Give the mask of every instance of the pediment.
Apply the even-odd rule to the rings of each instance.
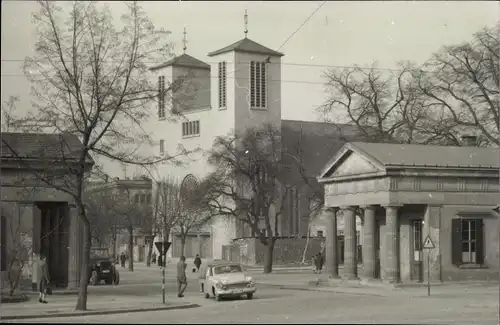
[[[346,144],[325,167],[319,178],[337,178],[361,176],[379,173],[385,170],[384,166],[379,162],[372,158],[357,150],[348,144]]]

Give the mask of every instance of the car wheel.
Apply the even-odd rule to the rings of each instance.
[[[248,293],[247,295],[247,299],[251,300],[252,298],[253,300],[253,293]]]
[[[212,293],[215,298],[216,301],[220,301],[221,300],[221,296],[216,294],[215,289],[216,288],[212,287]]]

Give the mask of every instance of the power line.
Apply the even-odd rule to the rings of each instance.
[[[324,68],[353,69],[370,70],[391,71],[395,72],[399,72],[403,71],[402,69],[390,68],[366,67],[355,66],[343,65],[332,65],[324,64],[302,63],[298,63],[294,62],[286,63],[287,62],[276,63],[270,62],[269,64],[279,64],[285,66],[311,67]],[[240,61],[236,62],[230,61],[225,61],[228,63],[233,63],[242,64],[249,63],[252,61]],[[13,60],[2,60],[2,62],[24,62],[24,60],[17,60],[11,59]],[[220,62],[203,61],[208,64],[216,64]],[[152,63],[157,64],[157,62],[144,62],[147,63]],[[113,62],[112,60],[107,62]],[[83,61],[78,61],[81,62]]]
[[[278,49],[277,51],[279,51],[294,35],[313,17],[326,3],[326,1],[322,1],[324,2],[308,17],[306,19],[294,32],[290,35]]]

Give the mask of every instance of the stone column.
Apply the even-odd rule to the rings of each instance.
[[[75,289],[79,287],[81,270],[82,259],[83,249],[83,229],[82,224],[78,215],[77,209],[75,205],[70,205],[69,212],[70,223],[69,232],[69,248],[68,282],[68,289]]]
[[[375,216],[376,206],[363,206],[364,212],[363,235],[362,253],[363,259],[363,276],[368,279],[374,279],[376,275],[375,271],[376,249],[375,245],[376,221]]]
[[[400,278],[399,273],[400,268],[399,247],[400,243],[399,234],[398,206],[386,206],[386,251],[387,260],[386,263],[386,268],[385,272],[386,278],[390,283],[394,283],[399,282]]]
[[[345,227],[344,232],[344,276],[347,280],[351,280],[358,279],[357,268],[357,264],[356,253],[357,249],[356,244],[356,213],[354,205],[347,207],[343,207],[344,227]]]
[[[337,252],[338,248],[337,225],[337,214],[338,208],[325,208],[323,211],[327,220],[326,239],[326,248],[325,246],[326,254],[326,271],[330,276],[330,278],[334,279],[339,278],[338,265],[338,257]]]

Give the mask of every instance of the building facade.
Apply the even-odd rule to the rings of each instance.
[[[24,278],[31,279],[32,261],[41,254],[46,255],[51,281],[57,287],[78,288],[79,284],[83,250],[83,224],[78,215],[78,211],[71,194],[76,192],[68,185],[73,183],[69,177],[68,167],[78,162],[82,144],[76,136],[70,135],[15,133],[2,132],[1,137],[2,144],[1,161],[2,194],[1,207],[1,259],[2,285],[8,286],[5,281],[8,273],[21,271]],[[84,166],[89,170],[93,167],[93,161],[89,156]]]
[[[345,145],[324,168],[318,180],[325,186],[325,214],[328,221],[327,231],[326,258],[328,271],[333,278],[338,277],[338,239],[330,234],[337,232],[337,212],[342,211],[344,222],[344,272],[347,279],[382,280],[391,283],[428,280],[424,263],[430,259],[430,281],[485,280],[498,280],[498,270],[500,266],[499,227],[498,215],[492,211],[498,204],[500,156],[500,150],[495,148],[427,146],[352,142]],[[362,272],[358,272],[356,257],[356,215],[361,210],[363,262]]]

